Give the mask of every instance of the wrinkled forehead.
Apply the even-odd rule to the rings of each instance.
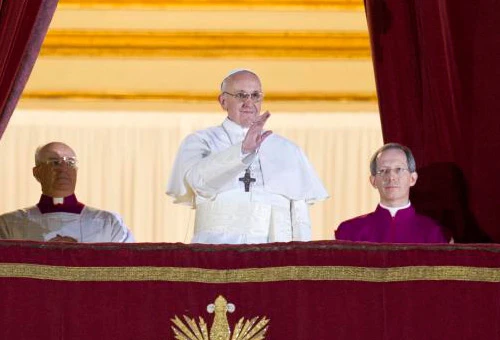
[[[75,157],[76,159],[76,155],[74,151],[68,146],[64,144],[60,143],[53,143],[55,144],[50,144],[45,146],[40,150],[39,155],[39,159],[43,161],[44,160],[53,159],[51,158],[70,157]]]
[[[399,149],[389,149],[380,153],[377,158],[377,165],[378,167],[395,165],[401,165],[408,166],[406,154],[401,150]]]

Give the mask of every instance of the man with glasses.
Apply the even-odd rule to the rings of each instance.
[[[416,170],[416,164],[411,150],[405,146],[395,143],[388,143],[377,150],[371,158],[370,167],[370,182],[374,188],[378,189],[380,197],[380,202],[375,211],[371,213],[341,223],[335,233],[336,240],[399,243],[447,243],[447,239],[440,225],[430,218],[416,213],[409,200],[410,188],[415,185],[418,177]]]
[[[0,215],[0,239],[10,239],[61,242],[134,242],[133,236],[123,222],[122,218],[118,214],[89,207],[78,201],[74,193],[77,179],[77,159],[74,151],[64,143],[52,142],[38,148],[35,153],[35,166],[32,174],[41,185],[42,195],[37,205],[27,208]]]
[[[167,194],[174,198],[174,203],[184,203],[196,209],[193,243],[231,244],[252,243],[283,242],[295,240],[306,241],[311,239],[311,230],[308,206],[316,201],[326,199],[328,196],[324,187],[301,149],[284,138],[263,129],[271,114],[267,111],[261,114],[263,95],[259,76],[248,70],[240,69],[230,72],[221,83],[221,92],[218,98],[221,108],[227,112],[227,117],[221,125],[198,131],[188,136],[181,144],[167,189]]]

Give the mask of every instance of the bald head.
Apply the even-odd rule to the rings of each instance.
[[[55,153],[62,156],[71,157],[76,157],[74,150],[66,144],[59,142],[50,142],[50,143],[40,146],[36,149],[35,154],[35,165],[38,166],[41,162],[46,160],[46,156]]]
[[[258,76],[253,72],[247,69],[236,69],[231,71],[227,74],[227,75],[223,80],[221,84],[221,92],[226,92],[228,89],[228,87],[232,82],[234,78],[238,78],[242,76],[249,76],[255,78],[259,83],[260,85],[260,80]]]
[[[33,172],[34,177],[40,182],[43,194],[52,197],[66,197],[72,195],[75,189],[77,177],[76,155],[73,149],[67,145],[61,142],[52,142],[45,145],[38,147],[35,153],[35,166]]]

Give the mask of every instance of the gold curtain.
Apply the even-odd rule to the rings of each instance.
[[[191,131],[222,123],[224,113],[116,112],[16,110],[0,144],[0,189],[0,213],[35,204],[39,200],[40,189],[31,172],[34,162],[34,152],[37,146],[52,141],[63,141],[74,148],[79,158],[79,176],[76,192],[78,199],[88,205],[120,213],[139,242],[189,242],[195,213],[188,207],[174,205],[164,191],[180,141]],[[379,116],[377,112],[357,113],[282,113],[274,113],[268,123],[268,128],[292,140],[304,149],[330,194],[331,198],[315,205],[311,209],[314,239],[331,239],[335,228],[343,220],[373,210],[378,200],[378,194],[369,184],[369,158],[374,150],[382,144],[382,139]]]

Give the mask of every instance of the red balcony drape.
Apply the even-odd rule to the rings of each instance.
[[[497,156],[500,149],[500,81],[500,26],[498,22],[500,2],[495,0],[470,1],[466,0],[435,0],[431,1],[411,0],[364,0],[370,33],[384,142],[399,142],[407,145],[413,150],[417,160],[419,179],[410,199],[418,210],[439,220],[452,231],[456,242],[500,242],[500,182],[497,177],[500,170],[500,160]]]
[[[78,339],[84,340],[107,339],[135,340],[182,339],[174,336],[172,319],[179,318],[187,325],[183,316],[193,319],[198,328],[202,317],[210,332],[218,315],[206,309],[220,295],[236,307],[231,310],[224,309],[219,319],[226,317],[226,327],[233,332],[239,319],[268,318],[265,340],[344,340],[477,339],[500,340],[500,245],[391,245],[360,243],[344,243],[332,241],[278,244],[226,246],[167,244],[64,244],[6,241],[0,241],[0,338],[29,340]],[[210,337],[210,340],[230,338],[226,337]],[[192,340],[202,337],[187,337]]]
[[[0,139],[1,139],[28,79],[38,55],[40,48],[57,5],[58,0],[18,0],[4,1],[0,0]]]

